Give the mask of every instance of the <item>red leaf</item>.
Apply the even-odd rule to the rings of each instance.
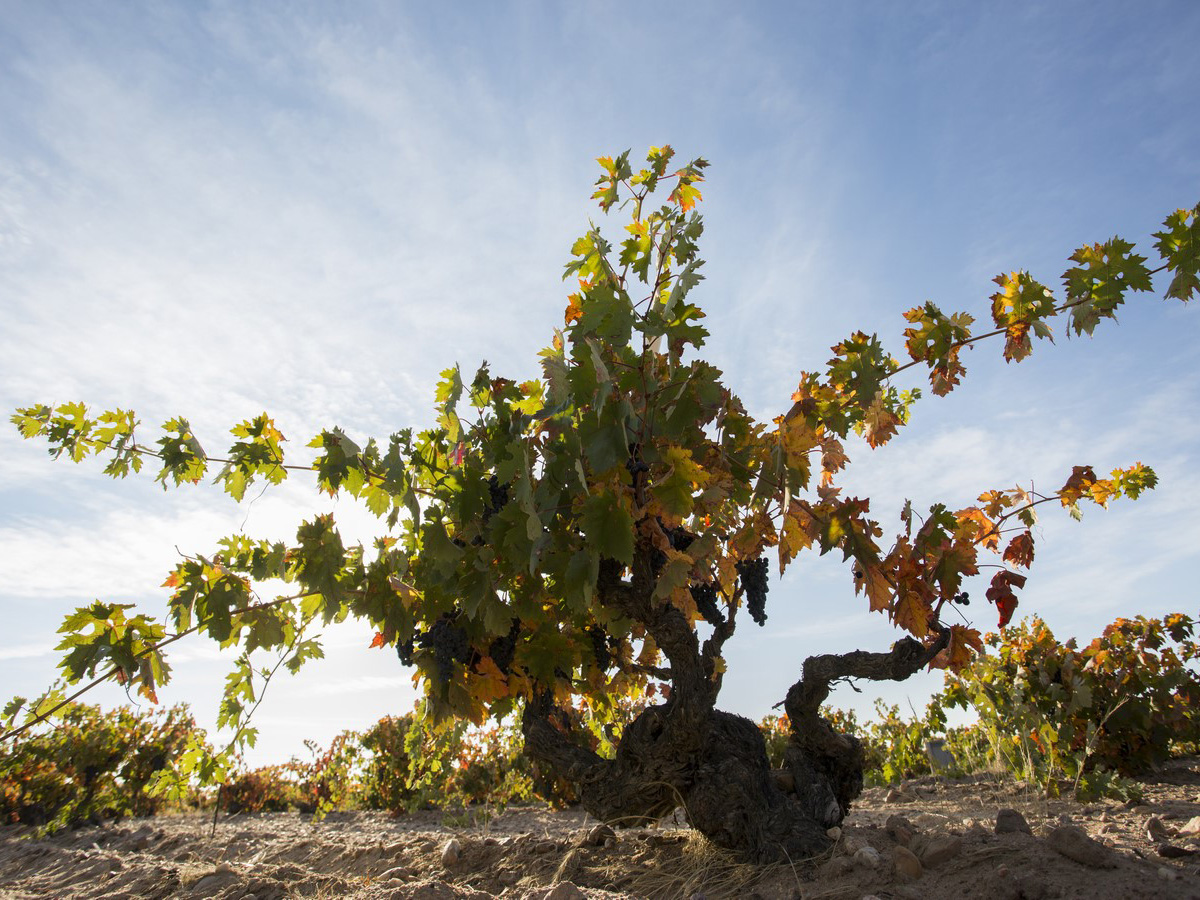
[[[1026,576],[1006,570],[1002,570],[995,575],[986,593],[987,601],[995,603],[999,612],[999,627],[1003,628],[1009,623],[1018,604],[1013,588],[1022,588],[1026,582]]]
[[[1034,556],[1034,542],[1030,531],[1026,530],[1012,539],[1006,548],[1003,555],[1004,561],[1027,568],[1031,566]]]
[[[385,635],[381,632],[376,632],[370,646],[371,649],[382,647],[385,643]]]

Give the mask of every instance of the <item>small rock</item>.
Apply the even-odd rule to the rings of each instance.
[[[884,799],[884,802],[890,804],[896,804],[908,802],[910,798],[908,795],[901,791],[896,789],[889,790]]]
[[[196,881],[191,887],[189,895],[195,897],[205,897],[220,893],[237,881],[237,875],[227,870],[206,875]]]
[[[1193,835],[1200,834],[1200,816],[1196,816],[1191,819],[1178,830],[1178,834],[1182,836]]]
[[[411,870],[405,866],[398,866],[387,870],[377,877],[381,879],[386,880],[404,880],[411,874]]]
[[[461,845],[457,839],[451,838],[443,847],[441,853],[441,861],[443,866],[448,867],[452,867],[458,864],[461,858]]]
[[[925,868],[933,868],[955,857],[961,852],[962,842],[960,838],[950,835],[936,834],[928,837],[921,835],[916,837],[910,847]]]
[[[1062,855],[1083,865],[1094,868],[1113,868],[1117,865],[1112,851],[1090,838],[1081,827],[1070,825],[1063,825],[1052,830],[1047,839],[1048,844]]]
[[[1152,817],[1147,820],[1145,829],[1147,837],[1154,843],[1163,843],[1168,842],[1171,836],[1170,834],[1160,819],[1156,817]]]
[[[856,851],[853,857],[855,864],[863,868],[877,868],[881,861],[880,853],[873,847],[869,846],[865,846]]]
[[[920,860],[905,846],[895,846],[892,852],[892,856],[897,876],[901,881],[915,881],[921,878],[924,872],[924,868]]]
[[[845,875],[852,871],[855,867],[852,859],[844,856],[839,856],[832,859],[822,867],[822,872],[825,877],[835,879]]]
[[[996,875],[1001,878],[1007,878],[1009,874],[1009,870],[1007,865],[1001,863],[996,869]]]
[[[1099,831],[1103,834],[1113,834],[1122,831],[1121,826],[1116,823],[1110,822],[1103,825]]]
[[[835,841],[839,840],[843,834],[841,827],[837,826],[834,826],[827,829],[826,833],[828,837]]]
[[[228,873],[233,871],[233,865],[227,861],[222,861],[215,866],[214,873]]]
[[[602,823],[593,827],[588,833],[585,839],[584,843],[590,846],[604,846],[608,840],[615,840],[615,832],[609,825]]]
[[[552,887],[541,895],[541,900],[583,900],[586,896],[576,885],[569,881],[562,881]]]
[[[1033,834],[1029,824],[1021,813],[1011,808],[1004,808],[997,811],[994,833],[1018,833]]]
[[[898,815],[890,815],[885,823],[885,831],[895,842],[907,847],[918,829],[906,818]]]
[[[1167,843],[1162,843],[1157,846],[1156,851],[1158,855],[1167,858],[1181,858],[1194,855],[1198,852],[1190,849]]]
[[[557,842],[550,840],[539,842],[532,847],[532,852],[539,854],[543,854],[555,852],[559,849]]]

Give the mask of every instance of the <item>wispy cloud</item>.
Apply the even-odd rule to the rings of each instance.
[[[901,310],[928,300],[973,311],[985,328],[990,276],[1019,265],[1051,282],[1078,240],[1102,239],[1131,221],[1145,236],[1171,205],[1194,202],[1196,125],[1173,102],[1199,75],[1183,12],[1113,15],[1082,36],[1063,10],[966,11],[934,3],[865,22],[853,10],[738,9],[711,3],[651,12],[641,29],[600,29],[594,10],[512,11],[477,5],[417,15],[402,9],[285,11],[220,4],[116,9],[95,18],[29,4],[0,11],[0,407],[71,400],[136,409],[149,426],[182,413],[214,454],[235,422],[269,410],[300,460],[310,435],[336,424],[361,437],[429,423],[436,373],[456,361],[523,378],[537,374],[535,354],[562,320],[562,263],[590,216],[620,236],[586,201],[596,155],[663,141],[714,161],[705,190],[707,280],[693,294],[708,314],[712,355],[732,388],[765,417],[785,409],[801,369],[820,369],[832,344],[861,327],[900,352]],[[1089,514],[1080,527],[1047,514],[1024,609],[1053,609],[1068,633],[1118,609],[1155,608],[1160,596],[1188,596],[1196,543],[1198,383],[1192,371],[1200,325],[1193,312],[1144,301],[1093,341],[1063,341],[1018,368],[995,361],[995,347],[968,354],[968,383],[948,399],[922,402],[910,432],[876,454],[855,447],[847,491],[873,497],[872,513],[892,527],[904,498],[966,506],[981,489],[1028,480],[1054,488],[1077,462],[1105,467],[1142,459],[1159,467],[1163,488],[1137,504]],[[110,484],[91,467],[47,462],[42,448],[0,431],[0,604],[19,611],[0,678],[16,687],[42,660],[32,653],[68,609],[93,597],[136,600],[161,613],[161,580],[182,552],[202,551],[230,531],[286,539],[311,511],[334,509],[349,540],[367,540],[380,524],[353,504],[323,499],[298,479],[238,508],[213,489],[162,493],[147,479]],[[772,594],[768,631],[743,627],[733,644],[725,702],[759,715],[805,654],[856,643],[884,646],[896,637],[881,616],[871,617],[836,560],[805,560]],[[329,630],[326,662],[275,695],[307,714],[263,745],[280,749],[318,715],[305,701],[324,698],[329,727],[350,708],[365,717],[413,698],[393,656],[362,653],[363,630]],[[180,648],[177,686],[211,690],[224,663],[208,648]],[[760,651],[768,633],[796,649],[770,661]],[[1016,47],[993,41],[1006,23],[1033,37]],[[1105,120],[1137,122],[1094,139],[1099,103]],[[985,79],[1001,59],[1013,78]],[[1107,53],[1116,28],[1124,51]]]

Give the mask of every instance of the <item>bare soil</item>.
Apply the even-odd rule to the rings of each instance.
[[[684,825],[683,813],[650,826],[610,831],[578,811],[553,811],[544,807],[512,808],[484,823],[455,827],[434,811],[397,818],[374,812],[334,813],[319,823],[296,813],[222,817],[213,836],[210,816],[170,815],[89,827],[39,840],[24,826],[0,827],[0,898],[221,898],[225,900],[275,900],[292,897],[448,900],[497,896],[546,900],[589,898],[741,898],[823,900],[873,898],[1007,900],[1054,898],[1200,898],[1200,759],[1174,760],[1146,780],[1141,804],[1049,799],[1021,784],[991,776],[954,781],[936,777],[909,782],[897,789],[872,788],[857,801],[832,852],[822,858],[763,868],[737,865]],[[1017,810],[1031,831],[996,831],[1001,809]],[[1005,812],[999,825],[1020,828],[1020,820]]]

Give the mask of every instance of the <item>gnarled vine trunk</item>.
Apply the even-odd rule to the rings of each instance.
[[[623,731],[614,760],[608,760],[574,743],[561,730],[566,721],[545,696],[526,704],[523,720],[526,754],[579,786],[583,806],[598,819],[616,825],[640,825],[683,807],[692,826],[713,842],[756,864],[813,857],[829,846],[828,828],[841,822],[863,785],[863,749],[855,737],[836,733],[817,713],[834,680],[847,678],[903,680],[916,672],[945,646],[949,634],[944,630],[930,647],[905,637],[887,653],[858,652],[812,657],[803,665],[803,677],[789,690],[784,703],[791,727],[782,774],[771,773],[764,739],[753,721],[714,708],[716,690],[687,681],[672,657],[674,692],[666,703],[646,709]]]

